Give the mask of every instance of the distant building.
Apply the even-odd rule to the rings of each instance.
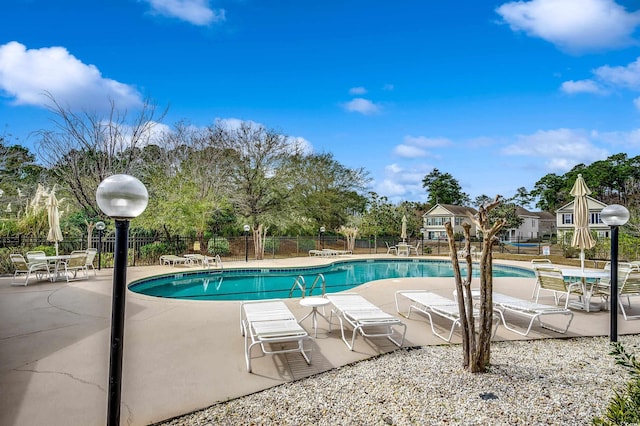
[[[423,215],[424,238],[427,240],[435,240],[442,239],[447,237],[444,224],[450,221],[453,225],[454,233],[463,233],[462,223],[466,222],[471,224],[470,233],[472,237],[477,237],[477,230],[475,224],[472,223],[467,213],[471,213],[472,216],[478,212],[472,208],[446,204],[437,204]]]
[[[503,231],[504,240],[517,242],[520,241],[527,241],[540,238],[539,232],[540,216],[536,213],[531,212],[517,205],[516,210],[516,214],[523,220],[521,224],[518,228],[510,228]]]
[[[587,195],[587,197],[589,212],[589,227],[591,231],[595,231],[599,237],[609,237],[610,227],[606,225],[601,221],[600,216],[601,211],[608,205]],[[574,229],[574,201],[571,202],[556,210],[556,227],[558,235],[558,239],[561,240],[566,233],[573,233]]]

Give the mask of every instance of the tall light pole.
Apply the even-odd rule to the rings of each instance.
[[[618,286],[618,227],[626,224],[629,219],[629,211],[623,206],[614,204],[606,207],[601,211],[600,216],[602,222],[611,227],[611,255],[610,270],[611,274],[610,281],[610,342],[617,342],[618,338],[617,331]]]
[[[110,176],[101,182],[96,191],[96,200],[99,207],[104,213],[115,220],[116,233],[115,237],[111,332],[107,418],[107,426],[119,426],[120,422],[121,388],[123,347],[126,295],[126,277],[128,250],[128,240],[129,220],[138,216],[145,210],[148,202],[148,193],[146,188],[139,180],[132,176],[119,174]]]
[[[250,226],[247,224],[245,224],[243,228],[244,229],[245,243],[245,262],[248,262],[248,234],[250,230]]]
[[[421,253],[424,254],[424,240],[425,228],[420,228],[421,240]]]
[[[97,253],[98,251],[98,270],[101,270],[101,262],[102,242],[103,232],[106,226],[104,222],[100,221],[96,222],[95,226],[98,231],[98,248]]]
[[[324,239],[325,227],[323,226],[321,227],[320,228],[320,233],[321,249],[324,250]]]

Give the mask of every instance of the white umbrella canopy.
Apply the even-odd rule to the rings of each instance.
[[[62,232],[60,226],[60,221],[59,208],[58,201],[55,195],[55,191],[52,190],[47,201],[47,210],[48,214],[49,230],[47,238],[47,241],[55,242],[56,255],[58,255],[58,242],[63,240]]]
[[[584,250],[589,249],[595,246],[595,242],[590,233],[589,226],[589,211],[587,197],[591,192],[587,186],[581,174],[579,174],[570,193],[574,198],[574,233],[572,241],[572,246],[580,249],[581,268],[584,269]]]
[[[402,222],[401,233],[401,237],[404,243],[407,237],[407,222],[406,215],[403,215]]]

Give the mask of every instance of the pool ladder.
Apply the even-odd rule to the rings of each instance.
[[[295,279],[289,294],[289,298],[292,297],[295,290],[297,289],[301,290],[302,298],[304,298],[306,294],[306,282],[303,276],[299,274]],[[326,292],[326,282],[323,274],[319,273],[316,277],[309,291],[309,296],[311,296],[315,288],[319,282],[321,282],[322,296],[324,296]]]

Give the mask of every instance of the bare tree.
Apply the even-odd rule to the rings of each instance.
[[[126,111],[120,112],[113,101],[109,111],[103,115],[93,112],[76,112],[60,104],[51,94],[46,94],[51,102],[49,109],[53,116],[54,130],[41,130],[37,132],[40,139],[37,147],[39,157],[54,176],[90,215],[100,215],[95,199],[95,191],[101,181],[112,174],[123,173],[137,175],[145,165],[140,159],[141,148],[151,143],[154,128],[165,115],[166,110],[156,118],[156,107],[146,100],[135,117],[130,120]]]
[[[490,361],[490,346],[493,324],[493,306],[492,297],[493,287],[492,264],[492,247],[497,241],[497,234],[506,224],[506,219],[498,219],[491,223],[490,218],[490,212],[500,204],[500,196],[496,196],[492,202],[480,207],[477,214],[469,216],[471,220],[482,233],[483,237],[482,251],[480,261],[480,293],[479,328],[477,337],[472,295],[471,293],[472,267],[470,230],[471,226],[468,222],[463,224],[463,231],[465,238],[464,250],[467,267],[467,273],[464,281],[461,276],[452,224],[448,222],[445,224],[453,267],[461,322],[462,341],[464,358],[463,367],[471,372],[484,372]]]

